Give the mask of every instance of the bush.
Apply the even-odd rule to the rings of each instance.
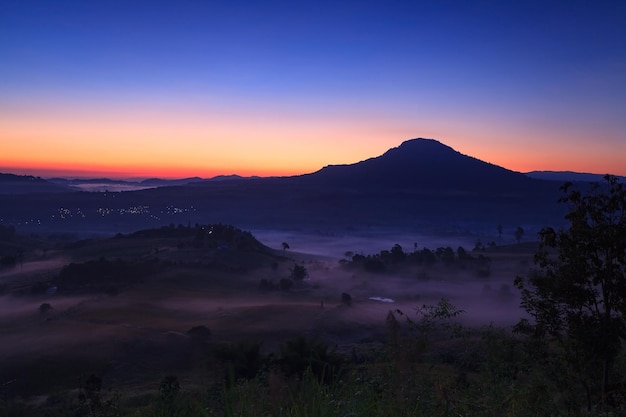
[[[348,306],[351,306],[352,302],[352,298],[350,294],[346,293],[342,293],[341,296],[341,303]]]
[[[292,288],[294,283],[293,280],[289,279],[281,279],[280,282],[280,286],[281,290],[286,291],[290,290]]]
[[[250,341],[233,343],[226,343],[215,346],[214,351],[215,357],[224,364],[224,378],[227,382],[232,384],[241,379],[253,379],[266,364],[266,359],[261,353],[262,342]]]
[[[38,309],[40,314],[45,314],[54,308],[48,303],[42,303],[39,307]]]
[[[288,376],[296,376],[301,379],[309,370],[316,378],[319,382],[329,383],[333,381],[339,376],[343,363],[343,358],[339,355],[328,350],[328,346],[320,341],[309,340],[301,336],[286,342],[281,348],[281,352],[279,362],[281,370]]]
[[[308,276],[308,272],[306,268],[302,265],[295,264],[293,268],[289,270],[291,271],[290,278],[296,281],[301,281]]]
[[[210,329],[203,325],[194,326],[185,333],[194,341],[203,343],[208,342],[211,336],[211,332]]]

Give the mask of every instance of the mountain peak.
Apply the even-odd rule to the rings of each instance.
[[[400,146],[390,149],[381,156],[395,156],[403,155],[404,159],[412,158],[424,158],[424,157],[440,159],[441,158],[449,157],[455,154],[460,156],[461,154],[452,148],[434,139],[418,138],[407,140],[401,143]]]
[[[427,146],[447,148],[448,149],[453,150],[452,148],[435,139],[427,138],[412,138],[414,139],[409,139],[402,142],[398,148],[405,148],[417,146]]]
[[[447,190],[464,192],[471,191],[491,191],[506,192],[531,186],[534,182],[522,174],[465,155],[434,139],[417,138],[403,141],[398,147],[391,148],[383,154],[351,165],[332,165],[310,175],[314,179],[325,183],[358,188],[375,188],[413,190]]]

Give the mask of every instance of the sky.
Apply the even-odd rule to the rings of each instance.
[[[376,156],[412,137],[434,138],[460,152],[516,171],[559,170],[626,175],[626,1],[541,1],[509,0],[487,1],[240,1],[53,1],[3,0],[0,4],[0,172],[44,176],[175,177],[228,175],[294,175],[313,172],[329,164],[353,163]]]

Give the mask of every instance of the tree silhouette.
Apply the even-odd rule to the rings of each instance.
[[[54,308],[48,303],[43,303],[39,306],[39,310],[38,308],[40,314],[45,314]]]
[[[290,248],[288,244],[286,242],[282,242],[282,245],[281,243],[283,253],[288,249]]]
[[[290,278],[296,281],[300,281],[302,280],[308,276],[308,272],[306,268],[302,265],[295,264],[293,268],[289,270],[291,271]]]
[[[626,328],[626,191],[616,177],[607,175],[603,184],[595,184],[587,194],[583,194],[567,183],[561,189],[566,195],[558,201],[569,204],[569,211],[566,217],[570,228],[558,230],[543,228],[540,233],[540,248],[534,258],[538,269],[527,277],[516,277],[515,284],[522,292],[522,306],[534,320],[533,324],[523,319],[517,329],[528,331],[535,335],[543,335],[560,348],[560,352],[579,379],[587,394],[587,408],[591,410],[594,387],[601,387],[601,398],[606,400],[610,392],[610,380],[613,374],[614,363],[621,350]]]
[[[351,306],[352,302],[352,298],[350,294],[344,292],[344,293],[341,294],[341,303],[348,306]]]
[[[399,244],[395,244],[392,248],[390,252],[392,260],[395,262],[401,262],[405,260],[406,255],[403,250],[403,249]]]
[[[525,232],[523,228],[520,226],[518,226],[515,231],[514,235],[517,242],[519,244]]]

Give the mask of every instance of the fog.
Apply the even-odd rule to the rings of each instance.
[[[93,192],[118,192],[135,191],[156,188],[156,186],[154,185],[147,186],[138,184],[118,183],[110,183],[84,183],[72,184],[72,187],[79,189],[80,191]]]
[[[307,258],[301,254],[313,254],[325,257],[306,264],[310,274],[309,282],[321,287],[319,292],[334,292],[338,301],[340,292],[348,292],[355,300],[355,307],[367,305],[368,314],[381,314],[371,320],[379,320],[391,309],[413,310],[422,304],[434,305],[442,298],[446,298],[457,307],[463,310],[462,320],[471,325],[477,326],[491,324],[509,327],[525,315],[519,306],[519,292],[512,284],[516,276],[527,272],[531,254],[519,259],[493,259],[492,272],[488,277],[478,277],[467,271],[458,271],[450,268],[436,267],[428,270],[427,279],[418,279],[416,271],[397,274],[393,272],[372,274],[361,271],[346,271],[339,268],[339,260],[344,259],[347,251],[357,254],[373,254],[390,249],[395,244],[400,244],[406,252],[412,252],[416,242],[418,250],[426,247],[433,250],[439,247],[464,247],[469,253],[478,239],[475,235],[436,236],[380,230],[371,230],[363,232],[326,233],[320,232],[253,230],[253,234],[262,242],[272,248],[280,249],[283,241],[290,246],[285,252],[286,256],[292,255],[295,259]],[[393,303],[371,300],[372,297],[393,299]]]
[[[380,347],[390,339],[385,319],[390,311],[401,310],[407,317],[418,321],[417,309],[425,305],[436,305],[443,297],[463,312],[457,319],[470,329],[492,324],[508,328],[525,315],[519,306],[519,294],[512,284],[516,276],[527,273],[532,261],[532,252],[522,245],[503,246],[480,253],[492,259],[489,275],[478,275],[474,269],[439,263],[428,267],[415,264],[391,265],[376,273],[346,262],[346,252],[371,255],[400,244],[406,253],[414,251],[414,242],[421,248],[453,247],[463,246],[471,253],[476,236],[433,236],[378,230],[346,233],[253,230],[252,234],[267,246],[276,249],[276,261],[240,271],[181,264],[159,272],[140,283],[124,288],[115,296],[98,293],[74,294],[32,294],[22,289],[42,278],[54,278],[63,265],[74,261],[69,253],[50,251],[45,259],[32,260],[0,273],[0,284],[22,292],[0,297],[0,330],[3,334],[1,371],[10,379],[23,374],[24,367],[39,376],[42,364],[49,364],[51,371],[58,373],[69,363],[78,363],[76,372],[97,371],[125,379],[132,373],[150,372],[155,369],[177,373],[182,369],[197,369],[193,342],[186,332],[197,325],[210,329],[212,343],[261,340],[264,353],[277,352],[286,341],[298,336],[317,339],[348,354],[354,346],[373,343]],[[306,267],[308,275],[302,282],[295,282],[290,290],[260,290],[261,279],[279,284],[296,264]],[[40,305],[50,303],[52,310],[41,314]],[[350,306],[341,301],[344,293],[351,295]],[[30,381],[22,381],[24,390],[29,389]],[[290,248],[282,252],[282,242],[287,242]],[[111,250],[111,243],[102,246]],[[185,261],[184,251],[178,254]]]
[[[416,243],[419,249],[426,247],[433,249],[443,246],[450,246],[456,250],[459,245],[469,249],[473,248],[478,238],[471,234],[447,236],[439,236],[405,232],[386,229],[370,228],[362,231],[314,231],[253,229],[249,231],[260,241],[271,248],[281,249],[283,241],[289,245],[289,251],[340,258],[348,251],[358,254],[368,254],[377,253],[383,250],[388,250],[396,244],[401,245],[405,251],[413,251]]]

